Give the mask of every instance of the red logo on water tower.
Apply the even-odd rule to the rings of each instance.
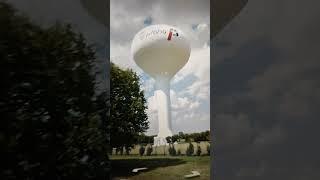
[[[171,28],[169,32],[167,40],[170,41],[172,37],[173,36],[177,36],[178,38],[178,34],[177,30],[176,30],[172,28]]]

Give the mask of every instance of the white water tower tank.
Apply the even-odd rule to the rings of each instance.
[[[133,40],[131,49],[134,61],[141,69],[155,79],[156,84],[155,91],[155,95],[158,107],[158,113],[159,129],[158,136],[154,140],[154,145],[163,145],[167,143],[165,138],[172,135],[171,114],[170,91],[170,81],[175,74],[186,64],[190,56],[191,48],[188,39],[182,31],[175,27],[161,24],[162,25],[152,25],[143,29],[136,34]]]

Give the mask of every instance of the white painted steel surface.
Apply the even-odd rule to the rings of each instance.
[[[170,81],[175,74],[187,63],[190,56],[191,48],[188,39],[182,31],[175,27],[163,24],[161,25],[152,25],[143,29],[136,34],[133,40],[131,48],[132,53],[135,63],[156,81],[155,94],[158,106],[158,115],[159,129],[158,136],[154,140],[154,146],[162,145],[166,144],[166,136],[172,136],[171,114],[170,91]]]

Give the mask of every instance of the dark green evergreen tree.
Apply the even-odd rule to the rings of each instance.
[[[0,154],[2,165],[0,179],[107,179],[109,170],[108,157],[106,153],[108,149],[107,125],[106,121],[107,103],[105,92],[99,95],[95,95],[95,76],[92,72],[95,60],[95,53],[87,43],[82,35],[74,32],[70,26],[57,24],[48,28],[43,28],[30,22],[27,18],[20,15],[8,4],[0,2],[0,75],[2,84],[0,90],[0,113],[1,117],[0,136]]]

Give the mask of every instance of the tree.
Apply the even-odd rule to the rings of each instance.
[[[0,2],[0,75],[2,82],[0,90],[1,95],[0,100],[1,125],[0,140],[1,149],[0,154],[3,164],[1,175],[2,179],[107,179],[109,168],[107,152],[108,146],[107,126],[106,122],[107,102],[105,92],[99,95],[95,94],[95,76],[93,72],[93,66],[95,62],[95,53],[87,43],[82,35],[74,32],[71,26],[67,25],[57,24],[48,28],[43,28],[30,22],[27,18],[20,15],[8,4]]]
[[[205,132],[196,133],[186,134],[182,135],[185,137],[186,141],[192,141],[196,142],[205,141],[210,141],[210,131],[203,131]],[[180,136],[183,134],[179,135]]]
[[[148,146],[146,152],[147,150],[146,155],[149,156],[150,156],[152,152],[153,151],[152,146]]]
[[[178,141],[180,141],[179,135],[173,135],[172,138],[172,142],[174,143]]]
[[[178,149],[177,154],[179,157],[181,154],[181,153],[180,149]]]
[[[173,142],[172,143],[172,138],[173,137],[170,136],[166,137],[166,139],[167,143],[172,144]]]
[[[184,134],[185,142],[191,142],[192,139],[191,138],[189,134]]]
[[[111,137],[110,139],[112,147],[130,146],[137,142],[137,136],[141,133],[145,132],[149,128],[149,123],[147,120],[146,107],[147,109],[144,93],[140,88],[139,79],[138,75],[130,69],[126,69],[124,70],[115,65],[116,64],[111,63],[110,82],[110,101],[111,105],[110,122],[110,133]]]
[[[197,147],[197,156],[200,156],[201,154],[201,148],[199,144]]]
[[[169,147],[168,152],[169,150],[169,155],[174,156],[176,156],[176,151],[174,146],[172,145],[170,146]]]
[[[169,155],[174,156],[176,155],[176,151],[174,145],[173,144],[176,140],[174,136],[170,137],[172,136],[168,136],[167,138],[166,136],[166,140],[169,144],[169,147],[168,152],[169,150]]]
[[[142,157],[145,151],[145,147],[144,146],[140,146],[139,151],[139,153]]]
[[[190,142],[189,141],[189,146],[187,147],[186,154],[188,156],[192,156],[194,152],[194,147],[192,143]]]
[[[184,133],[183,132],[179,132],[178,134],[181,139],[185,138],[184,137]]]
[[[153,142],[155,135],[153,136],[148,136],[143,133],[142,133],[138,135],[136,139],[137,139],[137,143],[142,145],[146,145],[152,143],[153,143]]]

